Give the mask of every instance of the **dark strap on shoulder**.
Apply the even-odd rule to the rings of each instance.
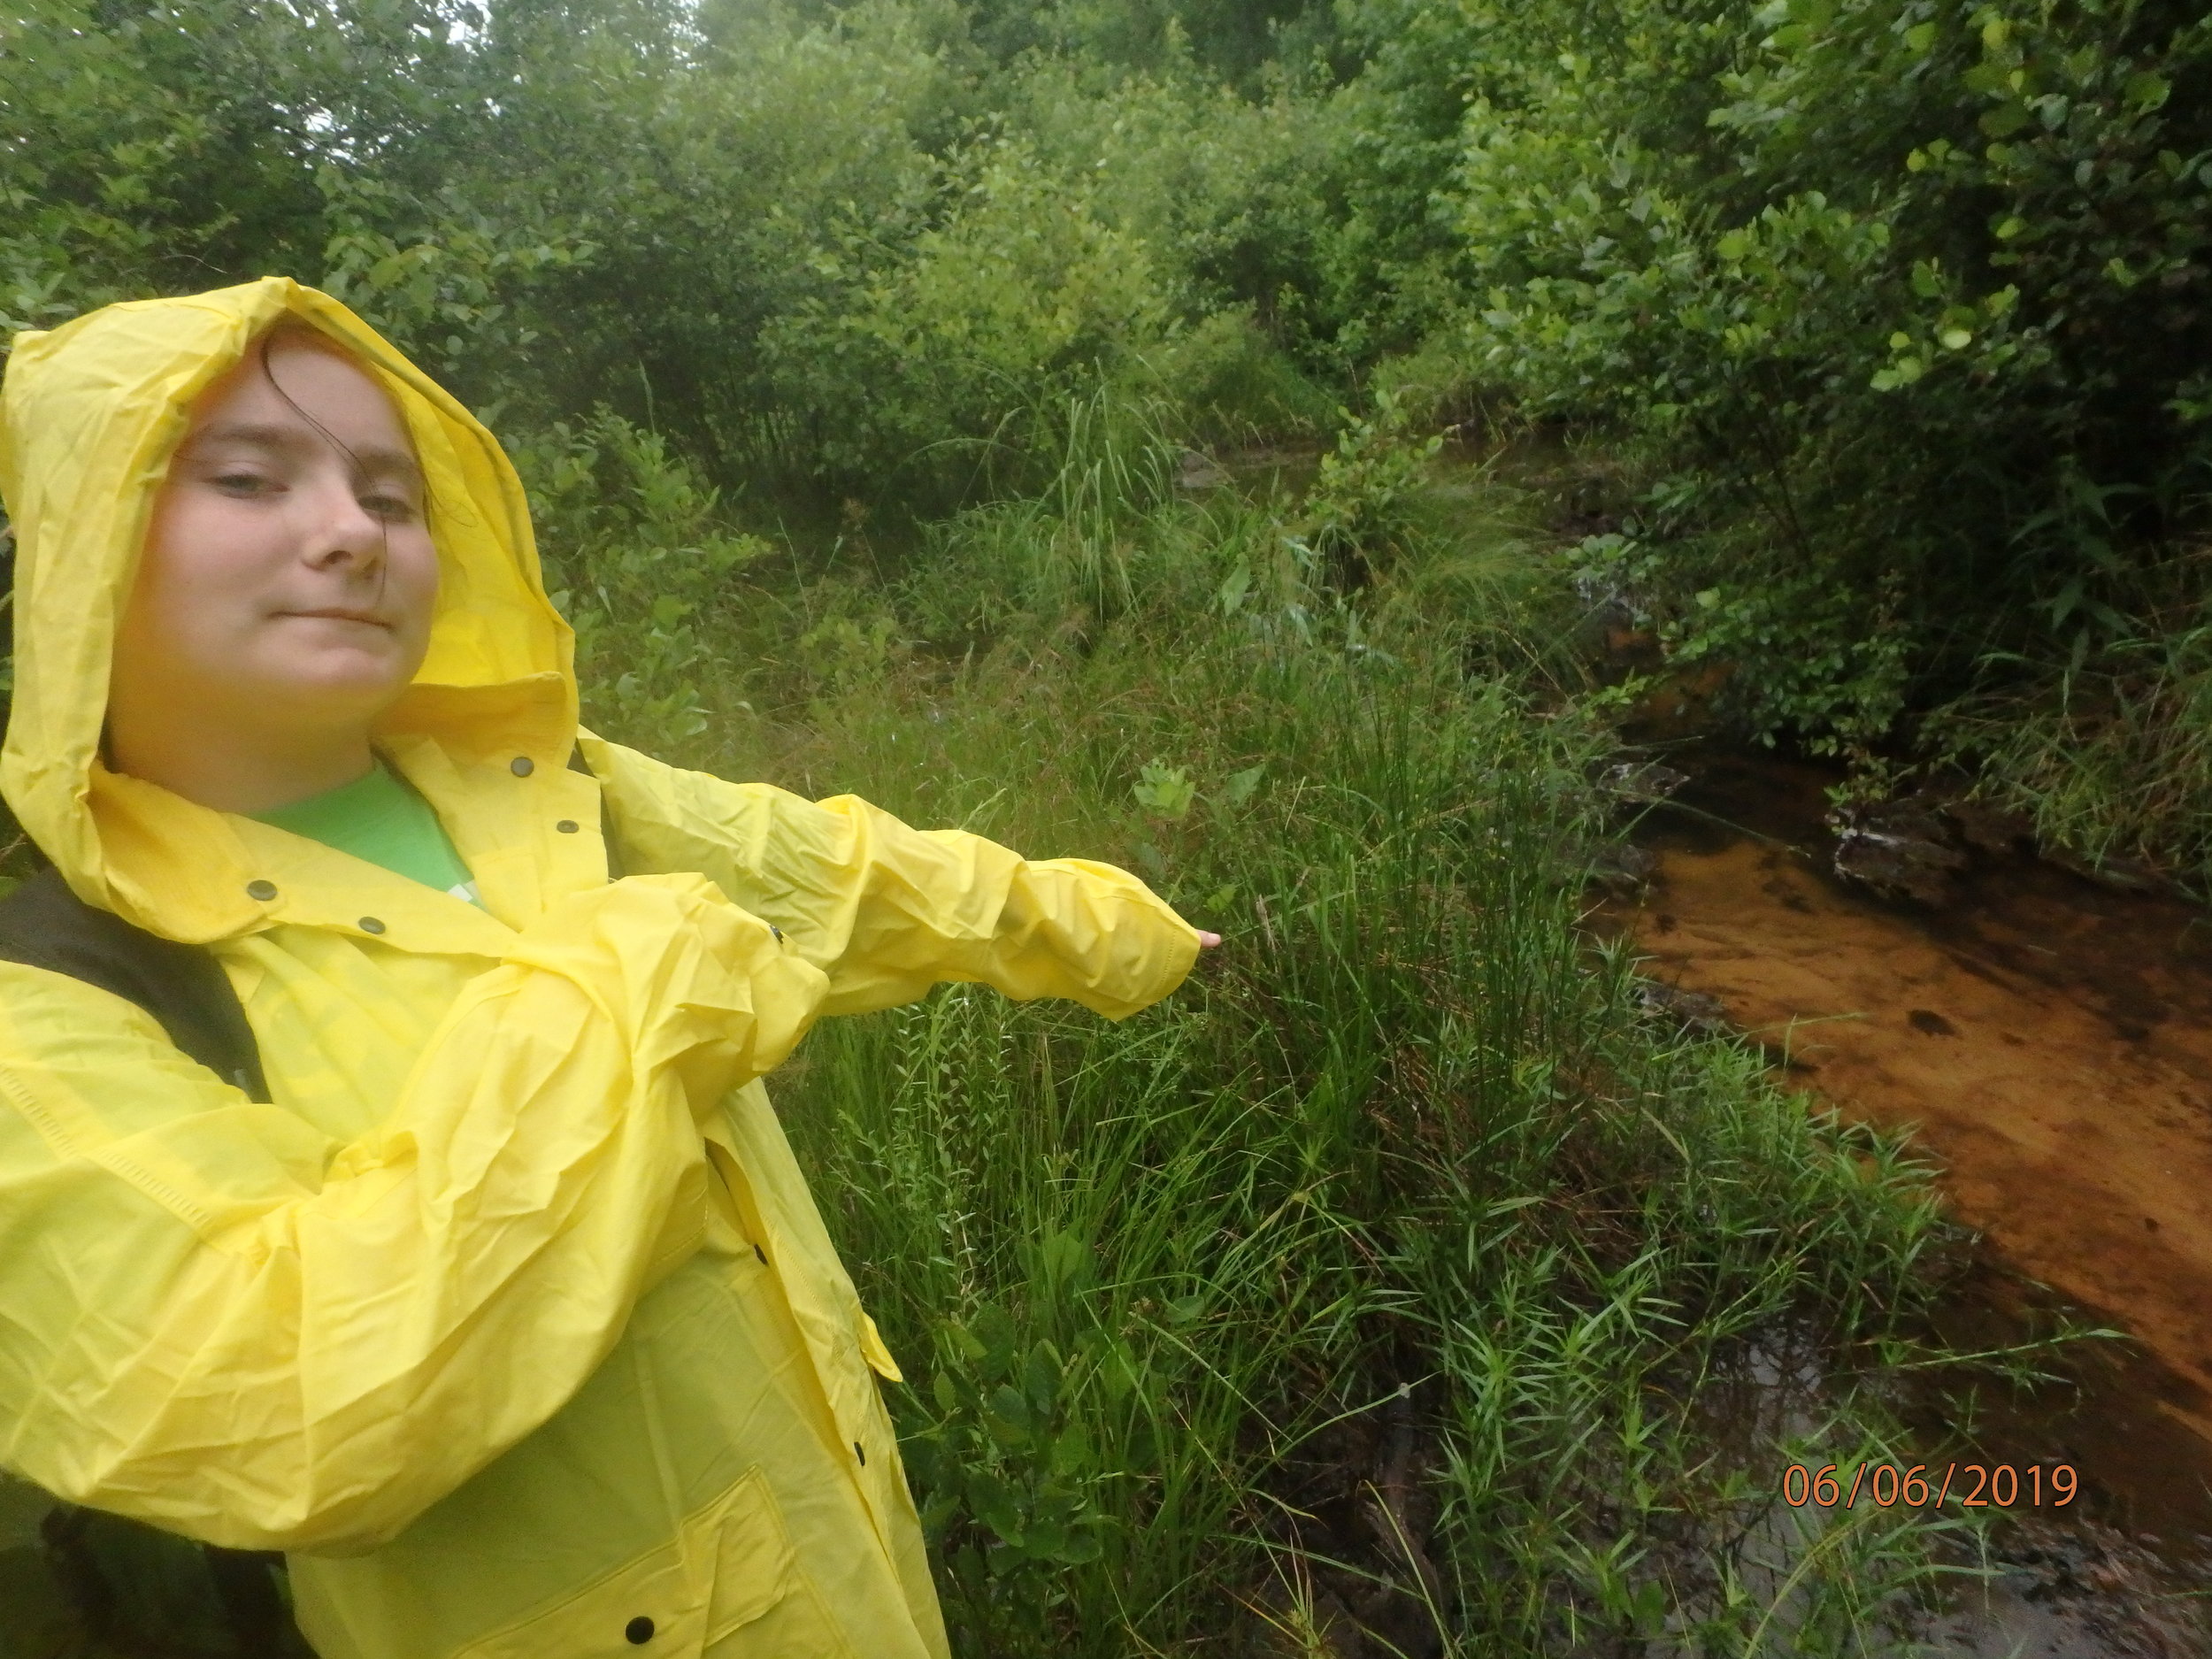
[[[152,1014],[177,1048],[261,1102],[270,1100],[257,1043],[227,976],[208,949],[165,939],[81,900],[54,869],[27,879],[0,902],[0,957],[66,975],[118,995]]]

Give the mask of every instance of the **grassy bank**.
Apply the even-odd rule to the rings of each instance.
[[[1607,828],[1591,777],[1607,738],[1545,664],[1567,614],[1520,539],[1527,513],[1502,493],[1398,491],[1389,557],[1351,599],[1325,584],[1312,502],[1174,492],[1141,447],[1076,453],[1057,489],[933,526],[921,549],[871,549],[862,525],[828,557],[752,547],[736,584],[687,589],[701,524],[654,526],[654,466],[590,495],[600,534],[663,549],[649,584],[577,599],[607,670],[595,719],[666,754],[669,719],[695,723],[681,759],[818,795],[853,789],[920,823],[972,826],[1027,850],[1125,862],[1228,941],[1171,1002],[1121,1025],[956,987],[916,1007],[823,1027],[776,1089],[820,1200],[910,1381],[893,1399],[963,1654],[1455,1653],[1878,1652],[1898,1597],[1932,1575],[1928,1527],[1867,1509],[1825,1531],[1777,1497],[1779,1470],[1804,1450],[1842,1462],[1887,1443],[1878,1374],[1845,1362],[1911,1327],[1938,1228],[1925,1179],[1890,1143],[1811,1118],[1744,1048],[1657,1029],[1637,1014],[1627,963],[1595,953],[1578,930],[1585,861]],[[1810,1342],[1831,1417],[1783,1431],[1719,1405],[1785,1328]],[[673,663],[664,684],[611,669]]]

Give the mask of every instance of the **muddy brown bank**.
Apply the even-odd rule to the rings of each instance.
[[[1954,1210],[2019,1269],[2134,1333],[2171,1374],[2161,1407],[2212,1448],[2212,914],[2173,897],[2108,891],[2076,874],[2024,856],[1982,859],[1962,874],[1955,901],[1939,911],[1885,902],[1835,878],[1819,823],[1824,772],[1787,762],[1706,756],[1676,802],[1650,814],[1640,839],[1660,856],[1656,879],[1625,915],[1654,978],[1718,998],[1734,1025],[1782,1058],[1794,1079],[1854,1116],[1891,1128],[1916,1125],[1921,1148],[1939,1160]]]
[[[1824,791],[1838,777],[1820,765],[1700,745],[1668,757],[1691,780],[1641,817],[1633,839],[1656,858],[1647,884],[1593,916],[1599,932],[1631,933],[1647,977],[1702,1004],[1769,1051],[1793,1086],[1884,1129],[1913,1128],[1916,1151],[1935,1161],[1951,1212],[1987,1246],[1965,1317],[1999,1342],[2017,1325],[2019,1276],[2047,1286],[2078,1313],[2126,1332],[2141,1348],[2102,1364],[2103,1385],[2065,1421],[2002,1412],[1979,1426],[1977,1442],[2077,1459],[2107,1518],[2172,1563],[2177,1535],[2212,1530],[2212,913],[2174,895],[2116,890],[1987,837],[1946,873],[1947,902],[1934,907],[1876,893],[1837,875]],[[2028,1652],[2103,1654],[2195,1651],[2127,1639],[2026,1642]],[[2125,1566],[2119,1532],[2105,1531],[2083,1589]],[[2193,1548],[2185,1579],[2205,1564]]]

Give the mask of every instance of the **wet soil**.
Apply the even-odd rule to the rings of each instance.
[[[1824,791],[1838,777],[1817,764],[1694,746],[1663,757],[1690,780],[1665,801],[1637,807],[1638,890],[1604,903],[1594,923],[1632,934],[1659,1000],[1686,1020],[1720,1019],[1764,1046],[1786,1079],[1860,1120],[1913,1132],[1957,1219],[1983,1236],[1986,1266],[1947,1307],[1947,1334],[1966,1348],[2001,1346],[2065,1309],[2135,1340],[2102,1344],[2061,1396],[1986,1406],[1966,1432],[1990,1457],[2070,1462],[2080,1471],[2085,1502],[2071,1517],[2019,1518],[1985,1601],[1982,1635],[1927,1632],[1952,1652],[2088,1655],[2212,1652],[2151,1617],[2118,1619],[2119,1609],[2212,1588],[2212,914],[2175,895],[2115,890],[1987,836],[1947,872],[1940,907],[1884,897],[1837,874]],[[1918,1407],[1930,1439],[1961,1430],[1933,1391]]]

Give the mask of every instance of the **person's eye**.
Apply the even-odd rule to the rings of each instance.
[[[416,516],[417,510],[413,503],[405,496],[388,492],[373,492],[359,498],[360,503],[373,517],[388,523],[411,523]]]
[[[260,473],[242,469],[223,469],[211,474],[208,481],[217,489],[227,495],[247,499],[260,497],[274,493],[280,488],[276,480]]]

